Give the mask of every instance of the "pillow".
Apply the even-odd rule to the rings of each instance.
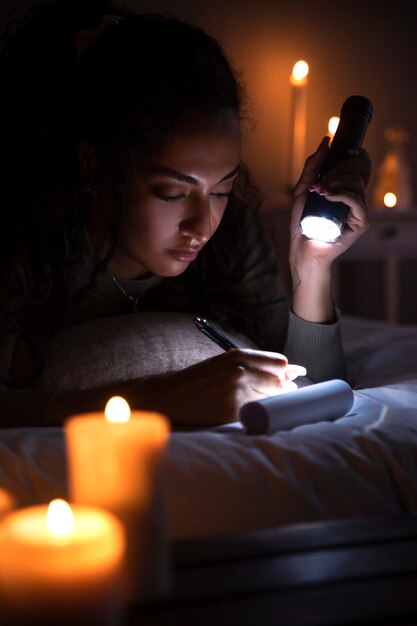
[[[140,312],[93,319],[57,330],[49,341],[44,344],[45,368],[36,384],[36,388],[79,388],[102,385],[134,378],[179,370],[211,357],[221,354],[223,350],[199,331],[194,324],[192,315],[166,312]],[[257,347],[246,338],[233,332],[228,334],[243,347]]]

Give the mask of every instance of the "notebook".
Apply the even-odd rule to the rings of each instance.
[[[335,379],[310,385],[290,392],[247,403],[240,408],[239,419],[247,434],[271,434],[278,431],[287,430],[303,425],[324,421],[332,421],[346,415],[353,408],[354,394],[348,383],[339,379]]]

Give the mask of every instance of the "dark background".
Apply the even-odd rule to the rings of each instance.
[[[348,96],[358,94],[370,98],[374,105],[374,115],[364,140],[375,167],[367,191],[371,208],[377,169],[390,146],[384,137],[386,128],[398,127],[408,132],[409,140],[405,147],[405,156],[410,170],[413,195],[406,212],[379,211],[378,216],[394,221],[384,226],[374,222],[371,230],[352,249],[359,261],[346,263],[345,254],[341,259],[336,300],[344,312],[405,323],[417,323],[417,249],[413,237],[417,238],[417,22],[413,0],[357,0],[180,0],[128,0],[123,3],[116,1],[115,7],[124,6],[137,12],[157,12],[174,15],[197,24],[219,39],[245,84],[248,97],[245,128],[244,157],[265,199],[266,214],[277,222],[272,228],[279,259],[285,265],[288,239],[285,213],[277,210],[290,208],[290,164],[292,129],[292,90],[289,79],[294,62],[302,58],[310,64],[308,84],[306,156],[313,152],[327,130],[328,118],[340,113],[341,105]],[[34,1],[0,0],[0,30],[10,18],[24,14]],[[389,264],[392,254],[387,247],[393,237],[397,245],[394,254],[402,257],[395,288],[389,286]],[[381,239],[373,243],[380,251],[380,260],[368,259],[368,235],[379,228]],[[390,301],[398,301],[398,315],[389,315]],[[403,255],[403,241],[408,241],[407,251]],[[284,216],[284,226],[279,222]]]
[[[388,147],[383,131],[392,125],[404,128],[410,135],[407,152],[412,174],[417,171],[417,42],[417,21],[413,14],[415,2],[400,0],[391,2],[375,0],[360,1],[318,0],[228,0],[128,0],[124,5],[139,12],[154,11],[173,14],[201,25],[220,40],[236,68],[243,73],[249,97],[249,118],[257,125],[246,133],[245,156],[267,200],[282,204],[282,195],[290,181],[289,165],[291,130],[291,90],[289,78],[294,62],[303,57],[310,65],[308,97],[306,154],[311,153],[327,130],[327,120],[340,112],[341,105],[348,95],[357,94],[368,96],[374,102],[374,117],[369,128],[365,143],[375,166],[380,163]],[[2,24],[8,16],[21,14],[32,2],[3,0],[0,6]],[[371,192],[375,177],[375,172],[369,186]]]

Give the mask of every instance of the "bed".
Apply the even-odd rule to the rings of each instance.
[[[348,415],[333,422],[322,422],[267,436],[248,436],[241,432],[196,431],[172,433],[164,461],[169,537],[174,540],[232,533],[301,522],[394,514],[417,509],[417,326],[392,325],[383,322],[347,316],[342,321],[342,335],[348,363],[349,380],[355,391],[354,406]],[[127,367],[131,376],[184,367],[201,358],[216,354],[220,349],[196,330],[187,315],[160,314],[157,319],[141,318],[138,331],[138,314],[123,317],[122,325],[114,317],[96,321],[92,334],[91,321],[56,338],[50,348],[52,363],[40,386],[52,385],[56,376],[65,386],[78,385],[87,375],[99,377],[102,382],[122,376]],[[63,431],[57,427],[0,430],[0,485],[13,493],[20,505],[46,502],[55,497],[67,497],[66,455]],[[74,350],[77,336],[90,344],[90,349]],[[72,345],[71,354],[62,358],[67,345]],[[153,359],[143,357],[150,354],[156,355]]]

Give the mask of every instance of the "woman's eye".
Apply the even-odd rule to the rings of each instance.
[[[154,192],[153,192],[156,197],[163,200],[167,202],[173,202],[184,199],[187,196],[184,194],[166,194],[155,190]]]
[[[157,190],[153,190],[153,194],[158,198],[166,202],[174,202],[183,200],[187,198],[187,194],[183,193],[170,193]],[[220,201],[226,199],[226,200],[230,198],[232,191],[228,192],[213,192],[209,195],[213,198]]]
[[[211,194],[214,198],[219,199],[226,199],[230,198],[232,192],[231,191],[229,192],[214,192]]]

